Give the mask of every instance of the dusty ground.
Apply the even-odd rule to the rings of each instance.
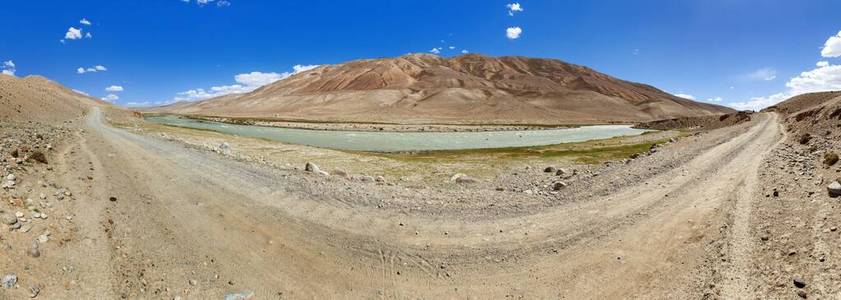
[[[37,285],[43,298],[210,298],[243,291],[257,299],[290,298],[563,298],[575,299],[655,298],[796,298],[791,276],[802,276],[811,295],[837,296],[839,285],[832,251],[840,239],[831,237],[836,206],[817,183],[777,185],[790,180],[788,148],[776,146],[786,138],[776,114],[755,114],[749,122],[698,134],[665,133],[632,141],[601,141],[603,149],[621,148],[614,153],[593,152],[563,144],[529,156],[519,152],[398,157],[367,155],[286,145],[267,148],[265,143],[182,129],[163,129],[123,123],[118,129],[108,124],[100,109],[93,109],[50,154],[50,165],[27,163],[5,171],[18,174],[15,187],[4,190],[2,210],[27,212],[25,198],[37,199],[44,192],[48,219],[17,220],[34,228],[1,234],[5,247],[0,272],[17,274],[17,283],[0,295],[15,299],[30,296],[30,287]],[[343,167],[350,176],[323,176],[301,170],[305,161],[317,162],[326,172]],[[34,241],[49,230],[49,240],[40,244],[38,258],[27,254]],[[475,177],[478,182],[461,184],[449,180],[455,171]],[[566,169],[564,175],[544,172],[546,166]],[[386,170],[421,166],[396,175]],[[778,196],[765,196],[772,187],[779,189]],[[625,152],[640,153],[633,159],[624,159]],[[464,158],[486,156],[484,162]],[[567,185],[554,191],[557,182]]]

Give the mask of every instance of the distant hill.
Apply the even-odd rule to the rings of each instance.
[[[98,99],[80,94],[57,83],[40,76],[30,76],[23,78],[0,74],[0,121],[7,122],[26,122],[33,121],[47,123],[59,123],[74,118],[82,116],[89,105],[104,105],[108,104]]]
[[[735,112],[730,108],[683,99],[648,85],[621,80],[586,67],[567,63],[558,60],[521,57],[492,57],[474,54],[445,58],[429,54],[412,54],[394,58],[361,60],[335,65],[328,65],[304,72],[244,94],[227,96],[196,102],[186,102],[150,109],[157,112],[237,117],[274,118],[291,120],[414,123],[489,124],[553,124],[619,122],[634,122],[679,117],[710,115]]]

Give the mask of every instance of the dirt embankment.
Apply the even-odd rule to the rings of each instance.
[[[641,123],[634,126],[636,128],[659,130],[709,130],[731,126],[751,121],[753,113],[749,112],[737,112],[728,114],[708,116],[687,117],[667,119]]]

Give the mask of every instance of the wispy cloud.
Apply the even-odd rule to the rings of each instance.
[[[770,81],[775,79],[777,75],[777,71],[770,67],[766,67],[754,71],[747,74],[744,77],[749,80],[762,81]]]
[[[96,65],[96,66],[85,68],[86,67],[81,67],[77,68],[76,73],[79,74],[102,72],[109,70],[104,66],[100,65]]]
[[[506,7],[508,10],[509,17],[510,16],[514,16],[515,13],[521,12],[524,10],[523,9],[520,3],[518,3],[514,2],[516,3],[511,3],[506,5]]]
[[[519,27],[510,27],[506,29],[506,37],[509,39],[518,39],[522,33],[524,31]]]
[[[113,102],[119,99],[119,96],[118,96],[114,94],[109,94],[104,97],[100,99],[104,100],[102,101]]]
[[[124,91],[124,88],[121,86],[116,85],[112,85],[104,89],[109,92],[120,92]]]
[[[72,40],[81,39],[82,37],[82,33],[81,29],[73,28],[75,27],[70,27],[65,34],[64,40]]]
[[[9,61],[4,61],[0,67],[0,73],[7,75],[14,76],[15,76],[16,68],[16,64],[11,60],[7,60]]]
[[[277,81],[285,79],[293,75],[316,68],[319,65],[294,65],[292,71],[279,73],[273,72],[266,73],[257,71],[248,73],[239,74],[234,76],[236,84],[231,85],[215,86],[208,89],[199,88],[177,93],[173,101],[193,101],[202,100],[232,94],[238,94],[250,92],[262,86],[273,83]],[[168,103],[161,103],[160,105]]]
[[[692,95],[683,93],[675,93],[677,94],[673,94],[673,95],[678,97],[687,99],[694,100],[696,99],[696,97]]]
[[[86,18],[82,18],[79,22],[80,24],[89,26],[93,24],[88,20]]]
[[[817,62],[814,69],[803,72],[789,80],[786,84],[786,90],[772,95],[752,98],[746,101],[732,103],[729,105],[737,109],[748,110],[758,110],[778,103],[791,97],[806,93],[841,90],[841,65],[833,65],[825,61]]]

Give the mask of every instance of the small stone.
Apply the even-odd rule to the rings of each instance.
[[[15,213],[15,216],[18,218],[23,218],[24,216],[24,214],[23,213],[18,211],[18,212]]]
[[[544,168],[544,172],[548,173],[552,173],[557,171],[556,167],[552,166],[551,166]]]
[[[15,273],[12,273],[5,275],[2,280],[2,284],[3,288],[8,289],[14,287],[17,281],[17,277]]]
[[[197,281],[196,280],[192,280],[192,279],[187,282],[192,286],[193,286],[197,285]]]
[[[37,284],[30,287],[30,298],[35,298],[39,295],[41,290],[41,286],[38,284]]]
[[[793,276],[792,279],[794,286],[798,288],[804,288],[806,285],[806,283],[801,277],[797,276]]]
[[[557,191],[558,191],[566,187],[568,185],[564,182],[557,182],[552,185],[552,190]]]
[[[13,174],[9,174],[6,176],[6,180],[9,181],[14,181],[16,180],[16,176]]]
[[[800,297],[804,299],[806,299],[808,296],[809,295],[805,292],[807,291],[801,290],[797,290],[796,294]]]
[[[376,182],[381,182],[379,183],[385,182],[385,178],[382,176],[377,176],[375,179]]]
[[[9,213],[2,213],[4,214],[0,214],[0,221],[2,221],[2,223],[6,225],[10,225],[14,224],[18,222],[17,217],[16,218],[15,214]]]
[[[114,202],[118,201],[117,200],[117,198],[113,196],[111,196],[110,198],[109,196],[109,201]]]
[[[39,236],[38,241],[41,243],[47,243],[49,241],[49,237],[48,234],[43,234]]]
[[[830,197],[837,197],[841,196],[841,185],[838,181],[834,181],[829,185],[827,187],[828,192]]]
[[[239,292],[234,292],[226,294],[224,299],[227,300],[244,300],[251,299],[255,295],[253,291],[241,291]]]
[[[316,173],[321,170],[319,168],[316,164],[310,162],[307,162],[305,165],[305,171]]]
[[[9,226],[9,229],[12,230],[20,229],[22,225],[21,222],[17,222]]]
[[[28,255],[32,257],[36,258],[40,256],[39,245],[37,241],[33,241],[33,242],[27,252]]]

